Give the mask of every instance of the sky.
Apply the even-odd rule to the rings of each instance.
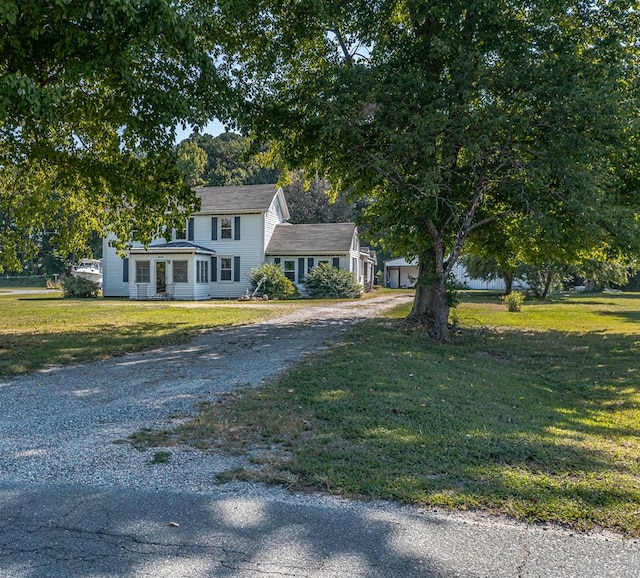
[[[225,132],[225,128],[223,124],[216,120],[214,120],[205,126],[201,132],[204,134],[209,134],[213,136],[216,136],[221,133]],[[191,136],[193,130],[191,126],[187,126],[187,128],[183,130],[180,126],[178,126],[176,136],[176,143],[179,143],[185,139]]]

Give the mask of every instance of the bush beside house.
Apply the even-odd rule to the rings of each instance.
[[[250,274],[252,290],[261,296],[266,296],[270,299],[290,299],[298,296],[298,292],[296,287],[285,275],[280,265],[266,263],[259,267],[251,269]]]
[[[334,267],[326,263],[322,263],[312,268],[305,278],[305,289],[309,297],[316,298],[357,298],[361,296],[362,288],[354,278],[353,274],[346,270]]]

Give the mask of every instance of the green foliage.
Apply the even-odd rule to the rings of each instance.
[[[177,148],[177,163],[178,169],[189,186],[193,187],[205,184],[202,178],[207,162],[207,153],[194,142],[186,140],[179,144]]]
[[[305,288],[308,295],[313,298],[359,298],[362,293],[362,288],[354,278],[353,274],[349,271],[332,266],[326,263],[322,263],[313,267],[305,277]]]
[[[99,285],[95,282],[85,278],[71,275],[65,277],[63,284],[63,294],[65,298],[91,298],[98,297],[99,291]]]
[[[526,281],[535,297],[542,300],[546,299],[550,293],[562,291],[563,286],[563,282],[570,278],[570,269],[565,263],[544,263],[538,266],[532,265],[523,266],[522,277]]]
[[[291,182],[283,188],[290,214],[289,223],[329,223],[352,222],[356,219],[356,208],[354,204],[348,201],[344,193],[333,196],[330,183],[323,179],[316,178],[307,184],[300,173],[293,173]]]
[[[500,297],[501,301],[507,306],[509,312],[520,312],[525,299],[525,295],[521,292],[516,291]]]
[[[22,275],[19,276],[12,276],[0,277],[0,287],[44,287],[46,284],[46,276]]]
[[[296,286],[285,275],[280,265],[268,263],[265,263],[259,267],[251,269],[250,274],[251,283],[254,290],[259,286],[258,295],[265,295],[270,299],[290,299],[298,296],[298,292]]]
[[[205,151],[207,158],[203,172],[202,181],[205,186],[219,186],[265,184],[276,183],[280,174],[272,168],[264,166],[260,158],[251,152],[249,139],[232,132],[226,132],[214,137],[207,134],[191,136],[190,141]]]
[[[23,0],[1,4],[0,13],[0,267],[16,270],[37,251],[35,237],[46,231],[61,255],[85,251],[93,233],[103,236],[111,230],[126,244],[134,229],[138,239],[146,243],[165,226],[172,227],[185,220],[183,212],[197,209],[197,199],[178,172],[174,142],[177,124],[203,125],[214,112],[221,113],[226,90],[218,77],[207,48],[202,45],[199,27],[191,2],[177,3],[167,0],[90,2],[47,0]]]
[[[596,288],[601,289],[611,286],[623,286],[627,284],[631,276],[635,275],[639,268],[637,259],[618,256],[618,257],[600,254],[583,260],[575,269],[575,275],[594,282]]]

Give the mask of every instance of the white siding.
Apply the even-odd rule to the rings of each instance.
[[[103,256],[102,260],[103,274],[103,285],[102,294],[106,297],[125,297],[129,296],[129,290],[128,283],[123,281],[123,258],[117,255],[115,248],[109,246],[109,241],[116,238],[111,234],[107,239],[103,240]]]
[[[274,231],[277,225],[283,222],[281,214],[280,204],[277,195],[273,200],[267,212],[264,216],[264,247],[263,254],[270,241]]]
[[[406,287],[413,287],[416,278],[418,274],[418,267],[413,264],[407,264],[407,261],[403,259],[393,259],[385,262],[385,281],[391,288]],[[505,291],[505,286],[503,280],[499,279],[488,281],[470,277],[465,267],[460,263],[455,264],[452,273],[457,283],[469,289],[500,291]],[[518,280],[513,282],[525,286],[521,280]]]
[[[220,239],[211,242],[210,228],[211,216],[207,217],[209,222],[208,241],[203,238],[199,240],[198,235],[194,242],[212,249],[216,252],[217,262],[217,281],[211,283],[210,291],[213,298],[237,298],[246,294],[250,289],[250,270],[263,264],[265,247],[264,239],[265,218],[263,213],[240,214],[240,240],[228,239]],[[233,280],[236,271],[232,271],[232,281],[225,281],[220,280],[220,265],[222,257],[240,257],[239,283]],[[199,230],[196,225],[196,236]]]

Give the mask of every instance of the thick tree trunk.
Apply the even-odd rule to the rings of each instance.
[[[505,284],[505,292],[504,290],[505,295],[509,295],[512,293],[513,283],[513,275],[509,275],[505,274],[503,276],[503,280]]]
[[[413,306],[408,318],[426,326],[431,337],[438,342],[446,342],[449,338],[448,323],[450,308],[447,296],[446,277],[442,260],[442,254],[438,255],[438,251],[432,251],[424,255],[420,256],[418,266],[418,277]]]
[[[545,274],[544,281],[544,285],[543,292],[541,296],[541,300],[546,300],[547,297],[554,277],[554,272],[550,271],[549,271]]]

